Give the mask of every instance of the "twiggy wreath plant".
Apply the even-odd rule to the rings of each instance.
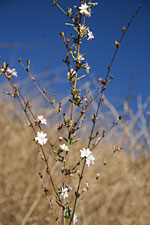
[[[69,81],[71,98],[66,99],[70,104],[70,116],[68,117],[66,113],[62,112],[62,105],[60,101],[57,108],[54,93],[50,99],[47,94],[46,90],[41,88],[32,75],[30,71],[30,60],[27,60],[27,65],[24,65],[20,57],[18,60],[21,66],[25,69],[35,86],[37,88],[44,98],[59,116],[61,122],[57,130],[65,129],[65,135],[59,137],[57,144],[52,142],[51,137],[48,137],[43,127],[47,124],[47,120],[42,115],[38,115],[32,110],[30,101],[25,99],[19,88],[15,83],[13,76],[17,77],[16,69],[11,69],[5,62],[1,62],[0,75],[4,75],[13,90],[13,93],[5,92],[7,95],[11,96],[17,100],[26,116],[28,126],[32,128],[34,135],[34,141],[39,147],[39,151],[41,159],[44,160],[48,180],[49,180],[53,189],[54,197],[50,196],[48,188],[45,186],[42,173],[38,173],[42,183],[44,192],[48,200],[52,216],[55,224],[59,225],[74,224],[80,223],[79,218],[80,210],[77,204],[83,193],[88,190],[88,181],[86,181],[86,187],[81,191],[81,183],[84,176],[86,179],[85,166],[90,171],[95,161],[94,153],[94,149],[111,130],[115,126],[121,121],[121,116],[112,124],[108,130],[101,131],[96,128],[96,124],[99,122],[101,105],[103,104],[104,98],[104,92],[106,91],[107,85],[114,78],[110,73],[114,61],[123,39],[134,18],[140,9],[141,6],[135,11],[126,27],[122,26],[122,34],[120,39],[114,43],[115,47],[115,51],[111,60],[107,68],[107,73],[103,78],[99,77],[97,81],[99,87],[85,95],[83,95],[83,91],[77,88],[81,79],[85,79],[90,69],[86,58],[86,54],[81,48],[83,41],[89,41],[95,38],[91,30],[86,23],[87,17],[91,17],[93,7],[97,7],[98,3],[91,0],[87,1],[83,0],[78,0],[78,5],[73,8],[68,8],[66,12],[59,4],[58,1],[52,1],[52,6],[58,7],[63,14],[70,19],[70,23],[65,24],[73,30],[69,38],[62,32],[60,32],[66,51],[65,59],[63,60],[67,67],[68,71],[65,78]],[[97,107],[91,116],[91,120],[92,124],[90,129],[86,146],[79,149],[77,144],[80,140],[78,137],[78,133],[86,123],[87,115],[87,110],[94,100],[98,102]],[[58,178],[51,175],[51,166],[48,160],[52,157],[60,165],[61,171],[61,183],[57,187],[54,180]],[[73,149],[73,144],[78,152],[78,158],[77,162],[69,161],[69,156],[74,154]],[[61,209],[57,211],[54,209],[52,202],[52,197],[55,201],[56,205]],[[76,179],[76,186],[71,186],[70,178]],[[99,179],[99,174],[96,174],[96,179]]]

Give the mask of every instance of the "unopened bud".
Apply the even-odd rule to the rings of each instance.
[[[120,43],[117,41],[115,41],[115,46],[118,48],[120,48]]]
[[[122,28],[121,28],[123,33],[127,32],[126,31],[126,29],[124,25]]]

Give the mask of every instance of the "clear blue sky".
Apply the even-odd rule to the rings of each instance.
[[[126,95],[128,88],[131,74],[134,75],[132,94],[135,96],[141,93],[144,99],[150,95],[150,0],[145,0],[141,1],[137,0],[105,0],[101,1],[99,0],[99,6],[93,8],[92,13],[92,17],[87,19],[87,24],[93,32],[95,36],[95,39],[85,43],[82,51],[87,50],[86,59],[91,67],[91,72],[95,77],[104,76],[108,65],[115,49],[114,45],[114,41],[120,38],[121,34],[121,27],[127,24],[132,14],[139,4],[143,6],[126,35],[118,54],[112,69],[112,73],[115,77],[107,94],[111,98],[113,95],[113,101],[121,101]],[[69,22],[68,18],[55,7],[51,7],[51,0],[0,0],[0,18],[1,24],[0,47],[0,55],[3,61],[10,63],[10,67],[15,67],[19,73],[19,77],[25,76],[25,72],[20,67],[17,60],[20,56],[25,63],[28,58],[31,58],[33,72],[41,81],[42,79],[43,73],[46,69],[49,81],[53,81],[57,75],[62,76],[66,76],[65,65],[62,61],[65,55],[61,37],[58,32],[63,31],[69,35],[71,28],[66,27],[64,23]],[[65,10],[69,5],[70,7],[74,4],[78,4],[79,0],[58,0],[58,2]],[[57,80],[57,85],[49,88],[66,92],[65,86],[61,85],[61,81]]]

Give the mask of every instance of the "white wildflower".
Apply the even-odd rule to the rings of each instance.
[[[38,115],[38,120],[39,120],[41,124],[45,124],[46,126],[47,122],[46,119],[42,116],[44,115]]]
[[[93,35],[92,31],[88,30],[88,36],[87,40],[89,40],[94,39],[94,35]]]
[[[17,73],[15,68],[11,69],[8,67],[7,68],[6,72],[10,75],[12,75],[16,77],[17,77]]]
[[[84,147],[81,151],[80,149],[81,155],[82,158],[86,157],[86,163],[88,166],[88,168],[91,164],[95,164],[94,163],[95,158],[89,148],[85,149]]]
[[[72,77],[75,75],[76,71],[72,70],[74,69],[72,67],[69,72],[67,73],[67,77],[69,80],[71,76]]]
[[[83,25],[80,26],[80,30],[82,38],[84,36],[85,36],[89,28],[83,24]]]
[[[69,151],[69,149],[67,145],[63,144],[61,146],[60,144],[60,149],[62,149],[64,151]]]
[[[73,225],[76,225],[74,224],[78,222],[78,220],[77,215],[78,214],[74,213],[73,221]]]
[[[92,153],[91,155],[89,155],[86,159],[86,163],[88,166],[88,167],[92,164],[94,164],[95,158]]]
[[[80,31],[83,32],[86,30],[86,26],[84,24],[80,26]]]
[[[67,188],[63,188],[62,186],[62,194],[61,192],[62,199],[64,199],[68,197],[68,189]]]
[[[86,16],[90,17],[91,15],[91,10],[89,6],[85,3],[83,4],[81,4],[80,8],[79,6],[80,12],[80,13]]]
[[[41,145],[47,144],[46,143],[48,139],[46,138],[47,134],[45,132],[44,134],[42,130],[41,132],[37,132],[37,137],[34,139]]]
[[[84,148],[80,150],[81,154],[81,156],[82,158],[87,157],[91,154],[92,154],[92,153],[89,148],[86,149]]]
[[[70,186],[71,185],[66,183],[66,186],[68,190],[72,190],[72,187]]]
[[[83,61],[84,59],[83,55],[82,55],[79,53],[77,58],[80,63],[82,59]]]
[[[87,73],[89,73],[90,67],[86,61],[85,68]]]

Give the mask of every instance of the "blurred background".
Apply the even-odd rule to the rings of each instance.
[[[150,54],[150,41],[150,0],[145,0],[141,1],[137,0],[125,0],[121,1],[117,0],[112,1],[106,0],[102,1],[96,1],[100,4],[92,9],[92,17],[85,20],[96,38],[90,41],[85,40],[81,49],[81,53],[87,53],[85,58],[91,68],[89,78],[90,81],[99,77],[104,77],[113,53],[115,49],[114,42],[120,38],[121,34],[121,26],[126,25],[139,4],[143,7],[140,12],[136,17],[125,38],[119,51],[111,72],[115,77],[106,94],[110,99],[113,104],[117,104],[124,100],[129,89],[135,102],[137,95],[141,94],[143,101],[149,96],[149,86],[150,76],[149,72]],[[39,0],[36,1],[32,0],[0,0],[0,7],[1,34],[0,41],[0,54],[2,61],[7,61],[11,67],[15,67],[19,74],[21,81],[25,76],[25,72],[21,68],[17,61],[20,56],[26,65],[26,60],[30,58],[31,62],[31,71],[39,81],[43,81],[46,76],[50,92],[61,92],[64,96],[68,94],[66,76],[67,70],[66,66],[62,61],[65,57],[65,48],[59,33],[64,30],[66,37],[73,31],[71,27],[65,26],[65,22],[70,22],[68,18],[56,7],[51,7],[53,1],[47,0],[43,1]],[[63,1],[58,1],[64,10],[77,4],[76,0],[67,0]]]

